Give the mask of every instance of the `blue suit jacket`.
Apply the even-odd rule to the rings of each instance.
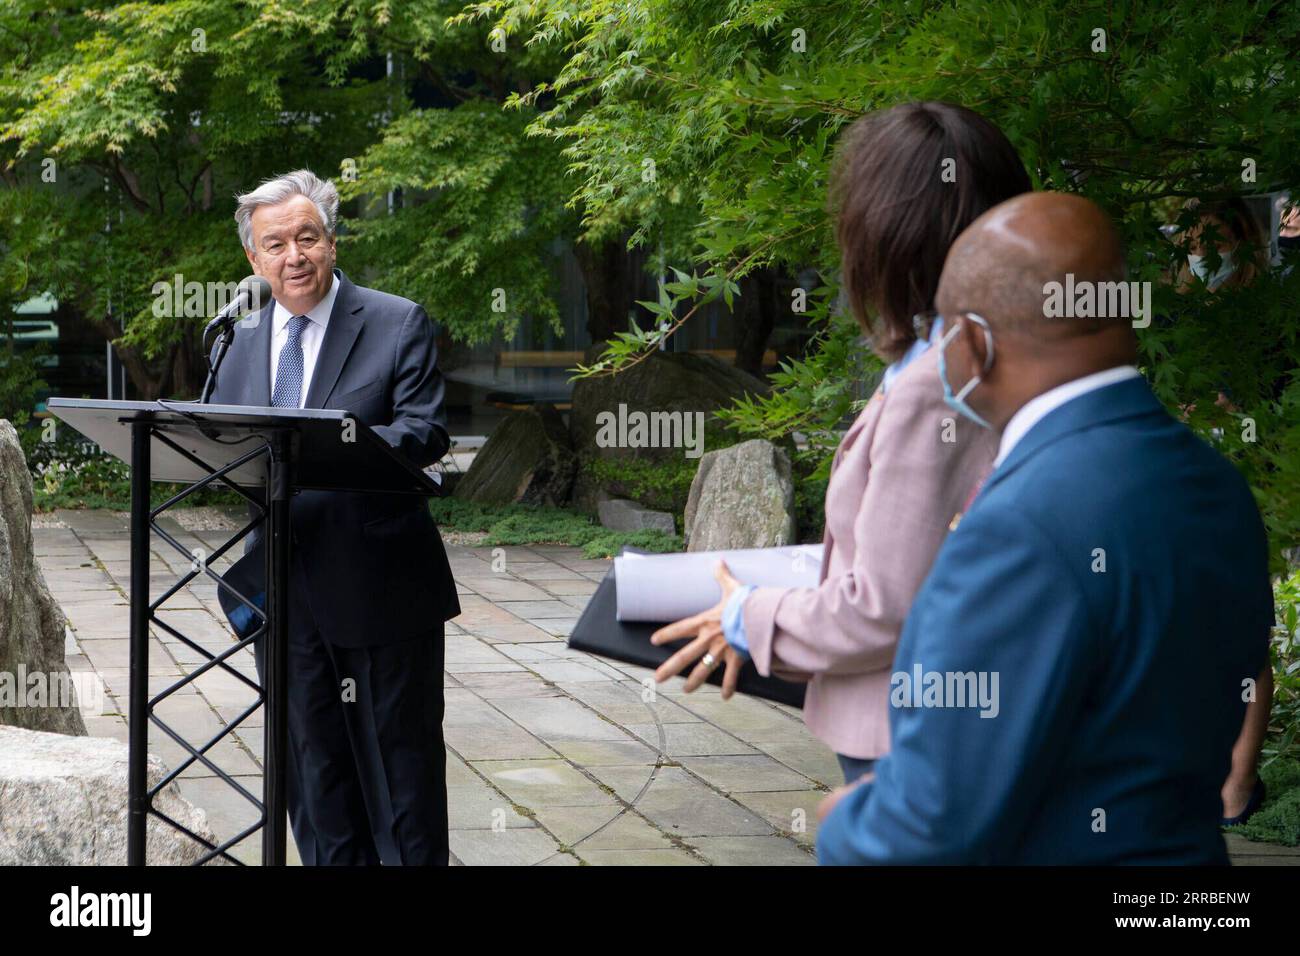
[[[1265,534],[1248,486],[1232,466],[1166,412],[1140,378],[1086,393],[1048,414],[1028,432],[994,473],[940,552],[910,611],[896,654],[891,712],[891,753],[877,764],[875,781],[848,794],[824,822],[817,839],[818,860],[828,864],[1226,864],[1219,795],[1244,714],[1243,682],[1255,679],[1263,665],[1273,613]],[[980,707],[897,706],[918,702],[899,675],[913,675],[963,673],[998,675],[996,716],[980,717]]]

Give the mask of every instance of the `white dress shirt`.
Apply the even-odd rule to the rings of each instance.
[[[312,380],[314,369],[339,286],[338,277],[332,273],[330,286],[322,300],[306,314],[309,321],[303,329],[300,338],[304,359],[302,390],[297,402],[298,407],[302,407]],[[280,353],[289,338],[288,322],[298,313],[291,312],[276,300],[274,305],[270,362],[270,394],[274,395]]]
[[[1046,415],[1070,401],[1092,391],[1132,378],[1140,376],[1138,370],[1133,365],[1122,365],[1087,375],[1056,387],[1033,398],[1018,410],[1008,422],[1002,434],[998,453],[994,461],[994,467],[999,466],[1007,457],[1018,442]]]

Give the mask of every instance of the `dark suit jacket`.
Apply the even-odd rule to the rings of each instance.
[[[823,863],[1226,864],[1219,793],[1244,716],[1243,681],[1256,679],[1264,663],[1273,614],[1264,529],[1247,484],[1230,464],[1165,411],[1140,378],[1087,393],[1050,412],[1028,432],[994,473],[942,549],[908,616],[893,671],[999,674],[997,716],[981,717],[977,707],[891,706],[891,753],[877,763],[875,781],[845,796],[817,834],[818,857]]]
[[[292,607],[307,609],[325,639],[340,646],[357,647],[395,642],[434,632],[434,626],[461,613],[454,582],[442,542],[423,497],[302,490],[291,504],[292,587],[297,592]],[[408,299],[353,285],[337,268],[334,274],[339,288],[303,406],[349,411],[421,468],[439,460],[450,445],[442,404],[444,387],[438,368],[434,327],[422,308]],[[262,310],[255,323],[240,325],[222,365],[211,400],[215,404],[269,406],[273,301]],[[259,528],[238,568],[247,582],[263,582]],[[291,613],[290,638],[301,629]]]

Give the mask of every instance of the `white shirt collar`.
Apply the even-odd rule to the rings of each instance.
[[[1123,365],[1090,374],[1058,386],[1043,393],[1030,400],[1015,413],[1004,428],[994,466],[999,466],[1008,456],[1014,447],[1037,423],[1051,412],[1072,400],[1093,391],[1140,375],[1133,365]]]
[[[306,315],[310,321],[320,326],[323,331],[326,327],[339,289],[340,281],[337,271],[332,271],[331,284],[324,297]],[[291,312],[276,299],[273,315],[273,333],[277,335],[284,329],[290,319],[299,314]]]

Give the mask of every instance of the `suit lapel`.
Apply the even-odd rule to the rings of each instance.
[[[339,269],[334,273],[339,286],[303,408],[323,408],[337,380],[364,323],[361,314],[363,303],[354,286]]]
[[[274,309],[275,303],[273,299],[259,314],[257,323],[251,331],[251,347],[254,358],[248,378],[249,386],[248,405],[266,407],[271,405],[270,380],[270,362]]]

